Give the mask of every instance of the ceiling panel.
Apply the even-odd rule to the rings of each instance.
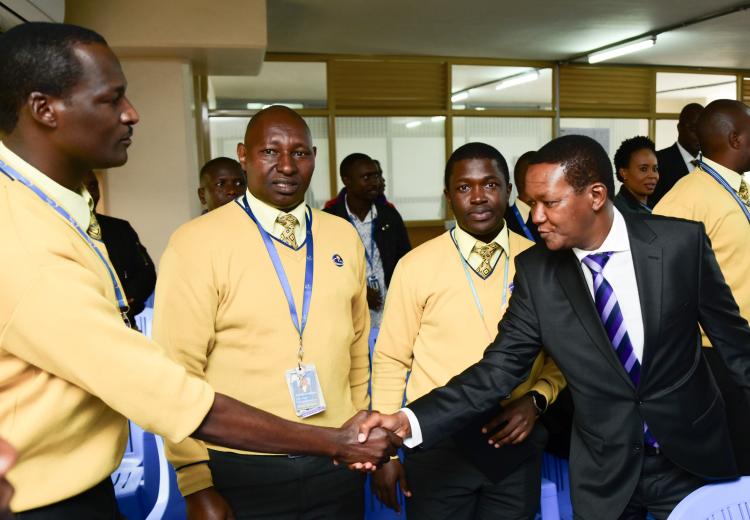
[[[269,0],[268,4],[269,52],[292,52],[366,55],[371,54],[432,55],[518,59],[560,60],[662,27],[678,23],[739,4],[731,0],[596,0],[570,0],[554,2],[547,0],[475,0],[471,2],[457,2],[453,0],[381,0],[377,2],[361,0]],[[750,14],[746,11],[661,36],[653,49],[617,60],[621,63],[642,63],[693,66],[750,67],[750,53],[746,52],[750,39]]]

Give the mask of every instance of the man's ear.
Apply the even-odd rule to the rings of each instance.
[[[245,146],[243,142],[239,142],[237,145],[237,154],[238,160],[244,172],[247,172],[246,162],[247,160],[247,151]]]
[[[206,205],[205,194],[205,190],[203,187],[199,187],[197,191],[201,204],[205,206]]]
[[[50,96],[39,92],[32,92],[28,97],[25,105],[32,119],[41,124],[50,128],[57,128],[58,124],[58,118],[57,109],[58,103],[62,103],[62,100]]]
[[[589,188],[592,199],[592,209],[595,211],[599,211],[605,204],[608,198],[608,190],[606,186],[602,183],[597,182],[597,183],[592,184]]]

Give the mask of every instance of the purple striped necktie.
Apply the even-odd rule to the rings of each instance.
[[[603,276],[603,270],[613,252],[605,252],[588,255],[581,260],[591,272],[593,281],[595,306],[610,341],[620,362],[636,388],[640,382],[641,365],[635,354],[617,298],[611,285]],[[659,446],[644,421],[644,442],[648,445],[655,447]]]

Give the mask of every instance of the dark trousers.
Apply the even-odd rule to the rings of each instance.
[[[361,520],[364,510],[364,475],[348,470],[344,465],[337,466],[328,458],[307,456],[301,457],[247,455],[209,450],[209,463],[215,488],[229,503],[237,520],[250,519],[307,520],[327,518]]]
[[[120,516],[111,479],[107,477],[101,483],[78,495],[50,505],[27,511],[16,513],[15,518],[19,520],[119,520]]]
[[[425,451],[417,450],[408,454],[405,461],[406,476],[413,495],[406,503],[408,520],[461,520],[465,519],[522,520],[533,520],[540,504],[542,450],[530,456],[500,481],[494,483],[458,450],[452,442],[447,442]]]
[[[706,481],[676,466],[662,455],[646,455],[643,459],[643,464],[640,478],[633,495],[625,510],[619,518],[623,520],[645,520],[647,513],[650,512],[656,520],[665,520],[681,500],[698,488],[704,485]]]
[[[738,468],[742,475],[750,475],[750,434],[750,406],[742,390],[732,378],[728,369],[716,349],[703,347],[703,354],[711,369],[723,398],[726,406],[726,414],[732,443]]]

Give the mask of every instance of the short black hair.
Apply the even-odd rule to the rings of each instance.
[[[447,190],[449,183],[453,168],[456,162],[472,159],[482,159],[493,160],[506,181],[507,186],[510,182],[508,167],[507,162],[501,153],[494,147],[488,144],[480,142],[470,142],[461,146],[454,151],[449,158],[446,164],[444,175],[444,186]]]
[[[616,152],[614,158],[615,175],[620,182],[624,182],[619,172],[620,168],[628,168],[632,154],[643,149],[648,149],[655,153],[656,151],[654,142],[647,137],[643,136],[637,136],[624,140]]]
[[[363,153],[352,153],[345,157],[340,164],[339,169],[340,177],[343,179],[345,175],[349,176],[348,175],[355,164],[364,161],[371,162],[373,161],[371,157]]]
[[[11,133],[17,125],[20,110],[32,92],[39,92],[57,97],[63,97],[78,83],[83,69],[73,52],[74,46],[81,44],[98,44],[107,45],[106,40],[96,32],[74,25],[43,22],[28,22],[12,28],[0,36],[0,108],[0,132]]]
[[[243,172],[241,165],[237,160],[227,157],[222,156],[210,160],[204,164],[200,171],[199,176],[199,180],[203,178],[205,174],[206,175],[213,169],[217,167],[221,167],[234,168],[241,172]]]
[[[608,191],[608,198],[614,201],[614,179],[610,160],[602,145],[592,138],[584,135],[566,135],[552,140],[537,151],[529,164],[558,164],[562,167],[566,180],[577,192],[581,192],[587,187],[596,182],[600,182],[605,185]]]

